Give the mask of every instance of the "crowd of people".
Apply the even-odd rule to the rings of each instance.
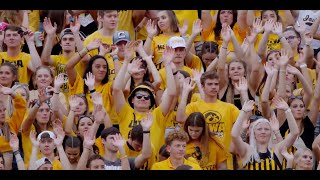
[[[320,96],[320,10],[0,10],[0,170],[315,170],[320,169],[320,118],[319,114]]]

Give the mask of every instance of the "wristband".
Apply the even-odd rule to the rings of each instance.
[[[149,131],[143,131],[144,134],[150,133],[150,129]]]
[[[18,163],[24,160],[22,158],[18,158],[20,159],[16,160],[16,163]]]
[[[79,58],[83,58],[79,52],[78,53],[78,55],[81,57]]]
[[[86,47],[85,47],[87,52],[89,52],[89,49]]]
[[[18,150],[14,151],[13,152],[14,157],[15,155],[20,154],[20,151]]]
[[[94,89],[89,91],[90,93],[91,94],[95,92],[97,90]]]
[[[54,92],[54,94],[60,94],[60,92]]]

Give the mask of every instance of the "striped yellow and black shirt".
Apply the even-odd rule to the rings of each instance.
[[[251,159],[252,160],[248,162],[243,168],[249,170],[282,170],[282,166],[279,160],[276,155],[272,151],[273,155],[273,157],[269,150],[265,153],[259,153],[260,157],[260,162],[255,161],[252,155]]]

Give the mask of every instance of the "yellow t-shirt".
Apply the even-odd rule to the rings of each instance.
[[[281,43],[277,35],[271,33],[268,39],[267,46],[267,51],[272,50],[280,50],[282,47]],[[264,34],[259,34],[258,33],[257,38],[255,42],[255,49],[258,50],[258,47],[263,35]]]
[[[213,140],[212,138],[209,138],[208,145],[209,143],[208,152],[205,154],[201,149],[201,147],[199,147],[192,143],[188,143],[186,149],[186,154],[196,159],[197,159],[198,163],[203,170],[217,170],[217,165],[227,160],[227,153],[224,149],[223,144],[217,139]]]
[[[53,66],[54,66],[56,71],[55,72],[55,76],[59,75],[61,72],[62,74],[63,72],[65,81],[69,80],[68,79],[68,77],[66,73],[66,65],[70,58],[65,57],[63,54],[59,54],[61,55],[53,55],[49,56],[53,59]],[[81,61],[75,66],[77,72],[79,73],[81,77],[84,73],[86,66],[86,64]],[[69,83],[64,83],[61,88],[61,92],[63,92],[67,97],[67,93],[69,93],[68,84]],[[73,56],[77,54],[76,52]]]
[[[190,36],[192,33],[192,27],[193,22],[197,20],[198,18],[198,10],[173,10],[175,13],[177,18],[180,25],[181,27],[183,24],[185,18],[188,22],[188,30],[187,32]],[[201,41],[201,37],[202,36],[198,35],[195,40],[195,42]]]
[[[133,10],[120,10],[119,13],[118,20],[119,18],[118,25],[118,30],[124,30],[129,32],[130,38],[131,40],[135,40],[135,33],[134,26],[132,18],[133,18]]]
[[[112,39],[112,37],[106,37],[102,35],[99,31],[100,30],[97,30],[86,38],[84,42],[84,47],[88,47],[86,46],[92,41],[99,39],[101,39],[101,42],[104,43],[111,45],[113,44]],[[115,70],[114,66],[113,59],[108,52],[105,56],[106,59],[108,64],[108,73],[109,77],[108,81],[110,82],[114,80],[115,76]],[[91,50],[89,53],[89,54],[92,58],[94,55],[98,55],[98,49],[94,49],[96,50]]]
[[[223,42],[223,41],[221,37],[217,40],[215,39],[215,35],[213,30],[215,26],[214,22],[212,22],[212,23],[209,28],[210,29],[203,29],[202,32],[202,37],[204,41],[212,41],[217,43],[218,45],[219,50],[221,46]],[[237,39],[239,44],[241,45],[246,36],[246,31],[241,30],[238,24],[236,22],[233,28],[232,28]],[[228,45],[228,51],[234,51],[234,48],[232,42],[230,41]]]
[[[175,170],[175,169],[172,164],[170,160],[170,156],[169,158],[160,162],[156,162],[152,167],[151,170]],[[184,160],[183,164],[186,165],[192,166],[193,168],[193,170],[202,170],[200,166],[193,161],[192,161],[185,159]]]
[[[29,28],[34,32],[38,31],[39,30],[40,20],[40,14],[39,10],[31,10],[30,14],[28,15],[29,19]]]
[[[201,60],[198,56],[193,54],[192,57],[192,59],[190,63],[188,64],[186,64],[186,66],[192,69],[194,69],[200,72],[203,72],[204,71],[203,68]]]
[[[162,80],[160,87],[161,90],[165,90],[167,86],[166,76],[166,72],[165,68],[163,68],[159,70],[160,78],[161,76],[161,82]],[[183,70],[189,73],[192,78],[193,76],[192,69],[188,68],[190,67],[184,66],[183,66],[181,70]]]
[[[282,21],[282,22],[286,21],[286,17],[283,10],[278,10],[279,15]],[[257,17],[261,17],[261,10],[255,10],[255,15],[256,19]]]
[[[23,118],[25,114],[26,110],[26,102],[18,92],[18,96],[16,98],[15,97],[13,102],[14,106],[14,109],[12,117],[6,119],[6,124],[7,122],[10,130],[10,131],[16,134],[17,134],[20,128],[23,121]],[[0,152],[7,152],[12,150],[12,149],[9,144],[10,143],[6,140],[5,136],[0,136]]]
[[[29,100],[30,102],[36,100],[34,99],[39,99],[39,91],[37,90],[32,90],[30,91],[29,92]],[[65,94],[60,92],[59,95],[59,99],[63,107],[67,110],[68,110],[68,105],[67,101],[68,102],[65,95],[63,95]],[[28,107],[28,110],[32,109],[32,107]],[[51,97],[50,101],[51,103],[53,99]]]
[[[151,51],[154,57],[153,61],[157,69],[158,70],[159,70],[164,67],[163,63],[162,62],[158,62],[162,56],[162,54],[166,48],[169,39],[174,36],[180,36],[180,33],[178,32],[174,34],[176,35],[171,36],[167,36],[163,34],[160,34],[154,37],[152,41],[151,47]]]
[[[146,114],[141,114],[136,112],[135,113],[133,108],[132,108],[127,102],[118,114],[119,120],[120,133],[127,141],[129,133],[134,125],[139,125],[142,118],[143,120],[146,116]],[[156,108],[151,112],[154,118],[154,120],[150,130],[150,136],[151,142],[154,146],[155,148],[156,153],[164,143],[164,136],[166,125],[166,121],[168,120],[164,117],[160,106]]]
[[[103,85],[95,85],[94,87],[96,91],[102,95],[103,103],[105,109],[107,113],[108,113],[112,123],[114,124],[118,124],[118,119],[115,111],[114,102],[112,95],[112,82],[109,82]],[[84,94],[84,87],[85,83],[83,79],[81,78],[79,74],[77,74],[76,79],[72,87],[70,83],[69,84],[70,95],[79,94]],[[87,93],[86,96],[88,103],[90,112],[94,112],[93,111],[94,106],[89,93]]]
[[[1,64],[5,62],[10,62],[16,64],[18,68],[19,74],[19,82],[24,84],[28,84],[31,76],[33,72],[28,69],[28,64],[30,63],[31,59],[31,55],[23,52],[20,52],[16,57],[12,57],[8,56],[7,52],[0,52]]]
[[[140,40],[146,40],[148,34],[146,28],[146,26],[143,26],[140,30],[137,35],[137,39]]]
[[[218,100],[214,103],[207,103],[202,100],[199,101],[190,103],[186,107],[186,114],[188,117],[191,113],[196,112],[201,112],[204,116],[206,119],[207,124],[209,127],[210,132],[214,133],[216,137],[220,138],[220,139],[223,143],[226,149],[229,149],[229,146],[231,142],[231,133],[232,127],[236,120],[240,112],[240,111],[235,105]],[[228,155],[228,168],[232,170],[232,158],[230,152]]]

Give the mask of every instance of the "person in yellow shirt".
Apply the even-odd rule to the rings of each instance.
[[[177,17],[179,24],[183,24],[184,22],[182,21],[187,20],[188,23],[192,24],[199,18],[198,15],[198,11],[200,10],[173,10],[175,13]],[[188,26],[188,29],[187,34],[191,35],[192,31],[192,26]],[[197,35],[194,41],[197,42],[201,41],[201,37],[198,35]]]
[[[187,143],[189,140],[188,134],[182,130],[180,131],[173,131],[169,133],[165,140],[166,148],[169,153],[170,153],[170,157],[167,159],[160,162],[154,163],[151,169],[152,170],[174,170],[178,167],[184,164],[192,166],[194,170],[202,170],[202,169],[197,162],[192,161],[185,159]]]
[[[19,72],[19,82],[22,83],[27,84],[29,83],[32,72],[35,72],[36,68],[40,66],[41,65],[41,61],[38,53],[35,46],[34,37],[33,33],[30,31],[24,31],[19,27],[10,25],[5,28],[4,33],[4,41],[5,49],[6,51],[0,53],[1,64],[5,62],[9,62],[14,63],[17,65]],[[30,53],[30,54],[25,53],[21,51],[21,45],[24,39],[26,40]]]
[[[229,43],[227,46],[227,50],[230,52],[228,56],[228,59],[232,60],[235,56],[240,57],[242,57],[242,53],[237,46],[236,48],[237,43],[241,45],[246,35],[247,28],[248,26],[246,22],[246,17],[247,15],[246,10],[220,10],[218,11],[216,16],[216,20],[214,22],[212,19],[211,11],[209,10],[202,10],[202,16],[201,18],[203,26],[202,34],[203,41],[211,41],[216,42],[219,46],[219,50],[221,46],[223,41],[222,40],[221,36],[220,36],[222,28],[222,24],[226,23],[233,30],[235,38],[231,39],[233,43]]]
[[[161,58],[162,55],[164,51],[165,50],[169,39],[174,36],[186,36],[188,28],[187,25],[184,25],[183,28],[179,28],[179,26],[177,18],[173,10],[163,10],[162,11],[158,11],[157,16],[157,22],[153,20],[149,19],[146,26],[148,34],[147,38],[144,44],[144,48],[147,55],[154,56],[153,62],[159,71],[162,67],[163,69],[163,64]]]
[[[12,149],[9,144],[10,137],[10,133],[18,134],[24,115],[26,111],[26,102],[19,93],[14,92],[11,88],[5,87],[1,85],[0,86],[0,139],[0,152],[2,152],[4,156],[5,161],[5,169],[7,170],[11,170],[12,168],[13,155],[12,154]],[[13,98],[13,103],[15,111],[11,117],[6,116],[6,105],[7,100],[6,96],[8,95]]]
[[[202,74],[201,78],[201,82],[202,88],[204,92],[204,96],[203,100],[191,103],[187,105],[186,101],[189,94],[195,86],[190,84],[193,82],[187,79],[184,84],[182,93],[181,100],[178,106],[176,120],[180,123],[184,123],[189,115],[194,112],[201,112],[204,116],[206,118],[206,122],[209,128],[210,132],[214,134],[219,139],[222,141],[226,149],[229,149],[230,144],[231,140],[231,129],[239,113],[239,109],[234,105],[229,103],[223,102],[218,99],[219,87],[219,77],[217,73],[212,71],[209,71]],[[227,163],[228,169],[232,169],[232,159],[230,154],[228,154],[228,161]]]
[[[87,37],[84,42],[84,47],[87,47],[88,44],[93,41],[100,39],[102,43],[103,44],[111,46],[113,43],[112,39],[115,31],[117,30],[119,19],[119,14],[117,10],[98,10],[98,22],[101,23],[102,27],[103,28],[99,29]],[[109,77],[108,81],[110,82],[114,80],[115,74],[116,74],[112,56],[107,52],[108,53],[102,53],[96,49],[92,51],[88,54],[92,57],[99,54],[100,55],[104,56],[108,63],[108,73]]]
[[[225,170],[227,167],[226,161],[227,159],[227,153],[221,141],[215,137],[210,138],[209,129],[205,121],[205,117],[199,112],[194,112],[189,115],[184,125],[184,131],[188,133],[189,138],[186,149],[186,155],[195,158],[198,162],[200,166],[203,170]]]
[[[130,35],[130,36],[133,40],[137,40],[138,33],[137,35],[136,28],[143,19],[146,12],[146,10],[119,10],[119,19],[118,28],[116,28],[120,31],[128,31]]]
[[[127,139],[130,131],[134,125],[140,124],[141,119],[145,118],[148,113],[152,113],[154,117],[154,122],[150,130],[151,142],[155,147],[157,153],[164,140],[164,134],[166,122],[166,117],[169,113],[171,104],[174,97],[176,93],[176,88],[172,71],[170,64],[173,59],[173,49],[168,48],[164,53],[163,58],[165,65],[166,69],[167,83],[167,92],[166,96],[159,106],[153,109],[155,102],[155,98],[153,93],[153,89],[145,85],[139,85],[132,91],[127,100],[125,98],[123,91],[125,84],[123,81],[126,72],[130,61],[133,56],[135,48],[133,43],[127,47],[125,58],[126,58],[118,74],[117,75],[113,85],[113,97],[115,101],[115,108],[117,113],[119,117],[119,123],[120,131],[123,137]]]
[[[53,167],[52,169],[55,170],[70,170],[70,163],[67,157],[63,148],[62,144],[65,134],[61,126],[58,128],[53,131],[57,134],[56,135],[51,131],[43,131],[36,137],[36,135],[34,131],[30,133],[30,139],[32,143],[32,151],[28,168],[30,170],[36,170],[40,167],[37,161],[39,162],[38,157],[37,158],[39,150],[42,158],[46,158],[51,162]],[[59,157],[59,161],[55,156],[54,149],[57,149]]]
[[[18,82],[19,76],[18,67],[16,65],[9,62],[5,62],[0,65],[0,84],[3,86],[10,88],[16,83],[14,82]]]
[[[43,25],[47,35],[43,50],[41,56],[41,60],[43,65],[52,66],[55,70],[54,76],[57,76],[62,73],[64,74],[65,83],[61,88],[61,92],[63,92],[67,99],[69,95],[68,78],[66,71],[66,65],[68,61],[71,57],[75,55],[76,52],[80,52],[83,48],[83,43],[79,35],[79,21],[77,18],[75,23],[71,24],[70,28],[64,29],[60,34],[60,42],[57,42],[61,45],[62,53],[58,55],[51,55],[54,43],[56,36],[57,25],[52,25],[50,18],[45,17],[44,20]],[[76,69],[80,75],[82,75],[88,62],[90,58],[89,56],[85,56],[79,64],[77,64]]]

